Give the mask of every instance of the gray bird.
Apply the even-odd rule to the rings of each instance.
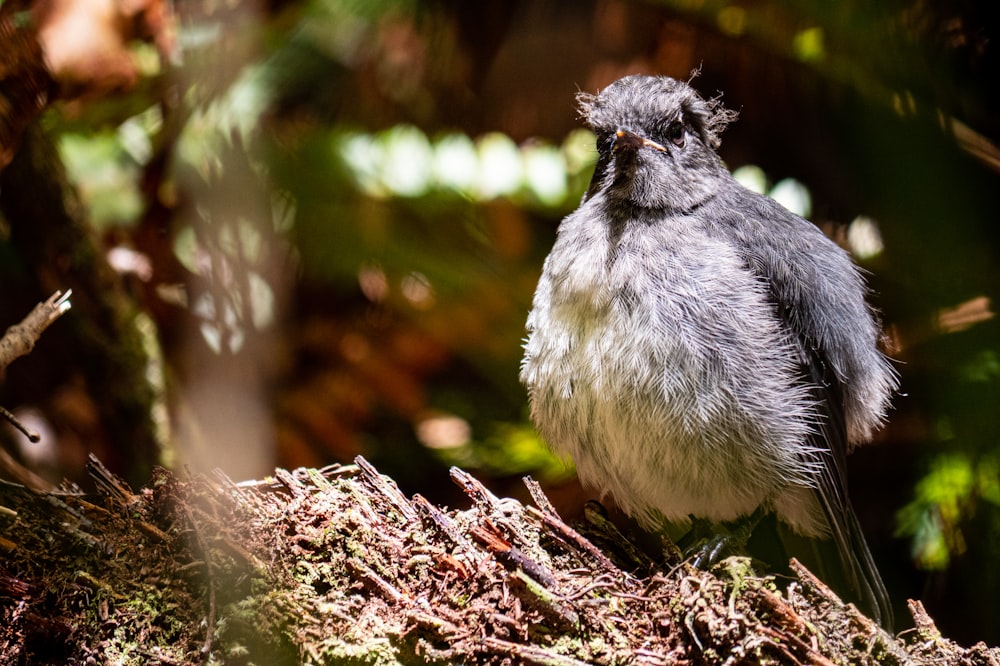
[[[716,154],[721,132],[735,116],[715,100],[703,100],[689,84],[665,77],[628,76],[595,94],[577,96],[584,119],[597,136],[598,159],[592,181],[580,207],[562,221],[534,295],[520,377],[528,390],[532,417],[540,434],[556,452],[573,457],[581,480],[611,495],[622,509],[651,526],[692,516],[715,522],[731,521],[770,511],[801,536],[834,538],[848,583],[879,621],[890,623],[890,602],[848,499],[844,456],[882,424],[897,382],[896,372],[878,348],[879,324],[866,301],[867,287],[848,254],[811,223],[738,184]]]

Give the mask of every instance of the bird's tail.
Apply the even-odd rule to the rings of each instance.
[[[830,529],[831,539],[810,539],[812,560],[807,559],[803,562],[846,600],[853,602],[886,630],[891,632],[893,621],[892,603],[864,536],[860,523],[845,494],[833,492],[819,492],[819,498]]]
[[[793,555],[845,600],[854,603],[863,612],[888,631],[892,631],[893,615],[891,603],[887,592],[853,511],[848,508],[840,530],[834,529],[834,538],[826,539],[799,535],[785,524],[776,525],[784,551],[775,555],[786,558]]]
[[[839,510],[842,520],[841,529],[834,531],[834,538],[846,582],[865,610],[884,628],[891,631],[893,622],[893,613],[889,596],[866,541],[856,514],[849,504]]]

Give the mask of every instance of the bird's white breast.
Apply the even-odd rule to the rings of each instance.
[[[564,220],[557,242],[546,262],[529,319],[522,379],[528,387],[534,419],[542,435],[556,451],[572,456],[582,480],[612,494],[625,511],[641,517],[660,514],[672,520],[694,514],[714,520],[731,520],[776,500],[788,487],[810,487],[815,470],[800,455],[812,426],[812,407],[797,375],[794,354],[767,301],[766,286],[746,269],[732,248],[701,233],[696,226],[670,229],[669,225],[692,225],[687,218],[654,220],[645,225],[614,230],[575,214]],[[805,515],[790,522],[813,520]]]

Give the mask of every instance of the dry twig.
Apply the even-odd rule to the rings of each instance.
[[[4,335],[0,340],[0,373],[4,370],[12,361],[31,352],[44,329],[72,307],[69,299],[72,294],[71,290],[64,293],[57,291],[47,300],[38,304],[24,320],[8,328]],[[0,415],[9,422],[32,442],[38,442],[41,436],[29,429],[16,418],[10,411],[0,405]]]
[[[605,553],[579,531],[564,524],[543,499],[541,511],[493,495],[472,476],[455,469],[452,475],[474,502],[472,509],[447,511],[401,493],[395,483],[360,458],[356,465],[320,470],[276,471],[274,481],[236,484],[221,475],[182,482],[161,470],[150,488],[135,494],[95,463],[99,497],[55,496],[0,487],[0,502],[16,513],[19,530],[9,530],[5,561],[20,573],[8,587],[23,591],[0,596],[0,661],[30,662],[41,626],[33,618],[52,617],[51,628],[75,627],[70,651],[55,661],[106,661],[109,655],[151,663],[391,663],[706,664],[979,664],[997,666],[1000,651],[981,645],[966,650],[941,637],[919,605],[911,607],[919,629],[894,637],[882,631],[795,562],[796,580],[783,592],[774,579],[757,577],[741,560],[715,572],[662,564],[638,573],[623,536],[601,523],[586,528],[612,547]],[[0,516],[0,530],[13,522]]]

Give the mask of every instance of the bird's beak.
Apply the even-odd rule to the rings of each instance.
[[[640,136],[626,129],[619,129],[616,133],[616,138],[613,150],[617,152],[622,149],[635,151],[642,147],[649,147],[662,152],[668,152],[665,147],[655,142]]]

